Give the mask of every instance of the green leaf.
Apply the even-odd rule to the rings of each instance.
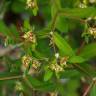
[[[29,80],[26,80],[26,82],[29,86],[30,83],[32,87],[37,89],[41,91],[51,91],[55,90],[56,86],[55,83],[48,82],[44,82],[40,81],[35,77],[29,76],[28,74],[27,79]]]
[[[51,10],[51,12],[53,19],[54,17],[58,11],[59,10],[61,9],[61,4],[60,0],[54,0],[56,1],[50,0],[52,1],[51,4],[52,4],[51,7],[52,5]]]
[[[36,16],[38,12],[38,7],[35,8],[31,11],[33,11],[33,15]]]
[[[17,29],[15,25],[12,25],[8,28],[4,22],[2,21],[0,21],[0,27],[1,25],[0,30],[0,32],[4,34],[3,35],[11,37],[10,40],[12,39],[13,40],[18,38],[19,36],[19,31],[18,33]]]
[[[80,72],[76,70],[72,69],[74,70],[70,69],[68,70],[67,70],[61,73],[61,78],[71,78],[76,77],[74,78],[78,77],[77,78],[81,76]]]
[[[59,16],[57,19],[56,24],[56,28],[61,32],[66,32],[64,33],[68,32],[68,24],[69,24],[65,17]]]
[[[47,81],[52,77],[53,73],[51,70],[47,69],[45,72],[44,79],[44,81]]]
[[[62,84],[57,84],[57,90],[60,94],[60,96],[64,96],[65,95],[64,90],[64,86],[60,85]]]
[[[3,34],[3,35],[8,36],[10,35],[8,27],[7,27],[3,21],[0,21],[0,32],[4,33]]]
[[[25,4],[25,2],[15,1],[13,1],[11,8],[13,12],[17,13],[24,12],[26,8],[25,7],[26,2]],[[18,7],[17,8],[17,6],[18,6]]]
[[[29,82],[31,85],[31,86],[36,87],[42,85],[42,82],[41,82],[37,79],[36,78],[29,75],[27,75],[28,82],[27,83]],[[26,78],[26,77],[25,76],[25,78]]]
[[[79,56],[80,56],[87,60],[91,59],[91,58],[96,56],[96,43],[92,43],[90,44],[85,46],[82,50]]]
[[[38,41],[38,43],[36,47],[37,51],[41,54],[43,54],[43,56],[48,57],[52,56],[52,51],[50,50],[50,46],[48,45],[49,41],[46,39],[38,39],[37,43]],[[46,55],[46,53],[47,53],[47,54]]]
[[[68,43],[57,33],[54,33],[53,38],[54,42],[62,53],[65,55],[70,56],[74,55],[74,53],[72,49]]]
[[[15,39],[19,38],[19,33],[15,25],[12,24],[10,27],[11,34],[12,34],[17,38]]]
[[[69,58],[69,62],[72,63],[82,63],[86,60],[85,59],[79,56],[71,56],[73,57]]]
[[[93,7],[88,7],[86,8],[63,8],[61,12],[64,16],[65,14],[65,17],[70,17],[70,18],[74,17],[87,18],[90,16],[95,16],[96,14],[96,9]]]
[[[81,1],[79,0],[61,0],[62,7],[63,7],[67,8],[65,7],[69,8],[73,8],[75,6],[77,7],[79,5]],[[77,5],[77,6],[76,6],[76,5]]]
[[[81,71],[81,69],[84,69],[86,71],[87,74],[84,74],[83,70],[82,71],[81,73],[82,73],[82,75],[89,75],[91,78],[96,76],[96,73],[95,70],[91,64],[87,64],[87,63],[81,63],[79,65],[80,68],[78,68],[78,71]],[[81,68],[81,69],[80,68]]]
[[[40,87],[39,85],[38,87],[40,91],[46,91],[48,92],[51,91],[49,92],[54,91],[56,90],[56,84],[55,83],[45,82],[47,83],[43,83]]]
[[[96,84],[94,84],[91,90],[90,95],[91,96],[96,96]]]
[[[29,21],[29,19],[25,19],[27,20],[24,20],[24,28],[28,30],[31,28]]]

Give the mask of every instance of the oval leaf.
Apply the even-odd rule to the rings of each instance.
[[[51,70],[46,70],[44,77],[44,81],[47,81],[52,77],[53,73]]]
[[[70,56],[74,55],[74,53],[72,49],[68,43],[64,40],[65,39],[61,37],[58,33],[54,33],[53,38],[54,42],[62,53],[65,55]]]
[[[71,63],[82,63],[86,60],[85,59],[79,56],[74,56],[70,58],[69,61]]]
[[[87,60],[91,59],[92,57],[96,56],[96,43],[92,43],[90,44],[85,46],[82,50],[80,54],[80,56],[86,59]]]
[[[84,18],[88,18],[90,16],[95,16],[96,14],[96,10],[95,12],[96,9],[93,7],[88,7],[86,8],[72,8],[74,9],[70,8],[63,8],[61,12],[61,13],[65,15],[65,17],[71,17],[69,18],[75,17]],[[64,14],[65,13],[67,14]]]

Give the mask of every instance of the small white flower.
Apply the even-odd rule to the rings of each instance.
[[[88,21],[92,20],[92,17],[89,17],[85,20]]]
[[[55,56],[57,58],[59,58],[59,53],[56,53]]]
[[[79,8],[86,8],[87,6],[85,4],[81,3],[79,4]]]
[[[96,81],[96,77],[95,78],[94,76],[93,81]]]
[[[96,16],[94,16],[95,21],[96,20]]]
[[[23,89],[22,83],[19,81],[16,82],[15,90],[22,91]]]
[[[53,32],[51,30],[50,35],[53,35]]]
[[[89,0],[90,3],[96,3],[96,0]]]
[[[96,28],[91,28],[91,26],[88,30],[89,34],[93,36],[95,39],[96,37]]]
[[[35,2],[32,0],[27,0],[27,8],[35,8],[36,6],[36,2]]]

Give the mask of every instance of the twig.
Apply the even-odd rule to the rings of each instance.
[[[52,21],[51,30],[52,33],[50,39],[51,37],[51,41],[54,52],[56,55],[56,49],[53,39],[53,33],[55,29],[56,22],[59,14],[59,11],[57,11]]]
[[[78,49],[76,53],[78,56],[82,50],[83,46],[84,48],[85,42],[84,40],[81,45]]]
[[[88,87],[84,93],[83,96],[87,96],[89,92],[93,86],[96,82],[96,81],[93,80],[92,82]]]
[[[92,79],[91,75],[87,72],[87,71],[77,64],[72,64],[72,65],[80,70],[86,74],[91,81]]]
[[[15,49],[23,45],[23,43],[19,43],[21,44],[11,45],[5,48],[0,48],[0,57],[4,56],[5,55]]]
[[[27,78],[27,76],[23,76],[23,80],[27,83],[30,88],[33,89],[32,85],[31,84]]]
[[[62,11],[58,10],[55,15],[53,19],[51,27],[51,31],[54,32],[56,24],[56,23],[58,16],[63,16],[61,15],[66,16],[66,18],[77,20],[84,24],[86,23],[86,20],[84,20],[80,18],[73,16],[75,17],[70,17],[69,18],[70,14],[66,13],[61,10]]]
[[[60,11],[59,15],[61,15],[62,16],[63,15],[63,16],[66,16],[66,18],[69,18],[69,19],[74,19],[74,20],[77,20],[84,24],[86,23],[86,20],[83,20],[83,19],[76,17],[75,15],[74,17],[71,17],[70,14],[64,12],[66,12]],[[70,16],[70,17],[69,17]]]
[[[54,32],[57,19],[59,15],[59,11],[57,11],[52,21],[51,30],[53,32]]]
[[[15,76],[5,77],[0,78],[0,81],[9,80],[22,78],[22,75],[17,75],[19,76]]]

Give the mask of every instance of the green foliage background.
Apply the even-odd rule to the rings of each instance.
[[[0,96],[46,96],[49,94],[48,96],[88,96],[96,96],[96,86],[95,82],[96,72],[95,73],[96,67],[96,28],[92,35],[88,32],[89,28],[95,28],[96,26],[96,0],[92,4],[91,0],[36,0],[32,0],[38,5],[30,8],[25,8],[29,6],[26,4],[27,0],[1,0],[0,3]],[[33,69],[32,67],[33,63],[31,61],[28,67],[22,70],[23,63],[22,62],[22,56],[29,56],[34,59],[40,62],[41,64],[39,68]],[[60,59],[68,57],[68,59],[64,61],[67,65],[62,67],[64,71],[57,72],[57,70],[53,70],[50,68],[51,64],[61,66]],[[30,40],[22,37],[31,31],[36,37],[36,42],[34,43],[27,40]],[[29,70],[32,70],[31,74],[29,74]],[[91,88],[88,91],[87,88]],[[53,92],[56,95],[52,95]],[[80,4],[82,4],[82,9]],[[36,67],[39,65],[37,63]]]

